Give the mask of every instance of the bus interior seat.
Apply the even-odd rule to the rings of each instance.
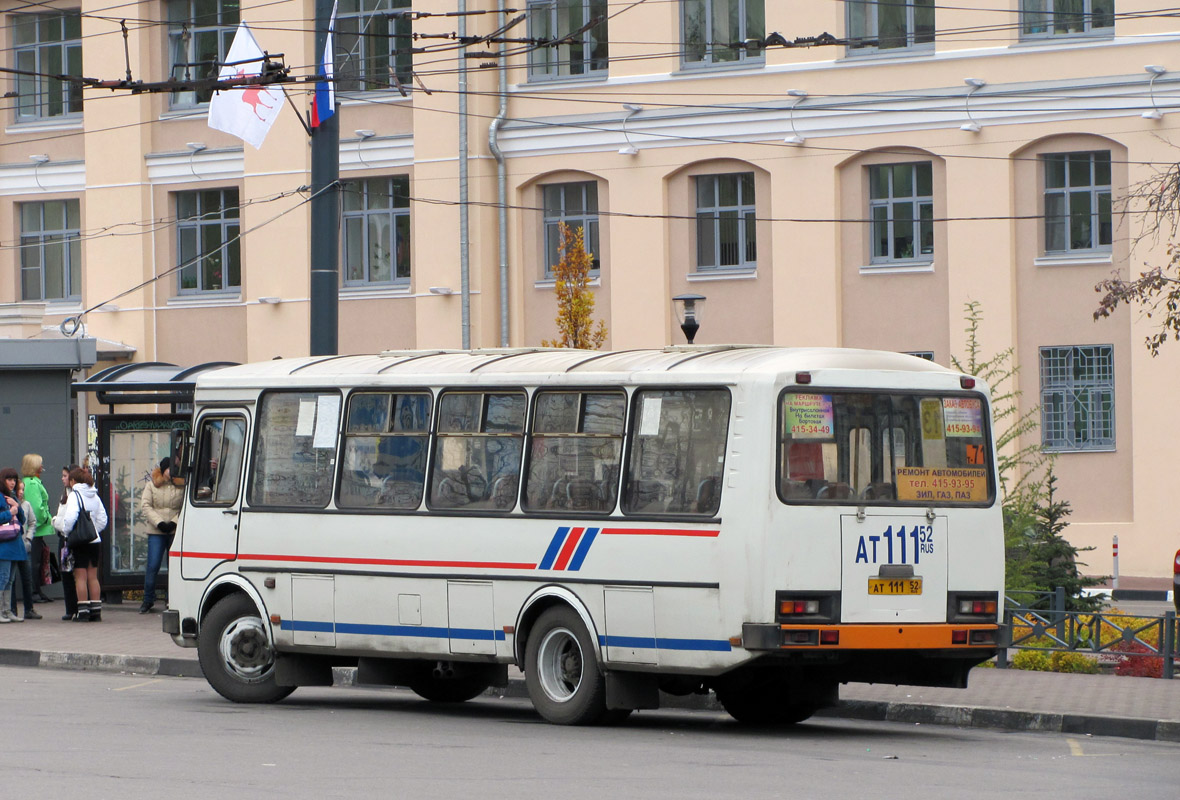
[[[718,505],[718,501],[717,494],[720,483],[719,476],[710,476],[700,481],[697,489],[695,509],[697,513],[709,513],[714,511]]]
[[[852,495],[852,490],[848,483],[840,482],[831,482],[825,484],[819,488],[816,494],[816,499],[849,499]]]
[[[868,485],[861,494],[862,498],[868,500],[892,500],[896,499],[896,494],[894,485],[890,482],[873,482]]]
[[[602,502],[598,485],[593,481],[585,478],[575,477],[569,480],[566,486],[566,507],[571,510],[582,511],[596,511],[602,509]]]
[[[800,480],[784,479],[782,485],[782,494],[785,499],[812,499],[814,496],[814,492],[808,485],[807,481]]]

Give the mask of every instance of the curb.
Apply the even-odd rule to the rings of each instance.
[[[1162,720],[1095,715],[1049,713],[985,707],[959,706],[860,700],[842,700],[837,706],[819,711],[817,717],[1024,731],[1117,737],[1180,743],[1180,720]],[[203,677],[199,663],[193,659],[110,655],[0,648],[0,665],[129,673],[186,678]],[[725,711],[712,694],[677,696],[660,692],[661,708],[690,710]],[[494,699],[515,698],[527,699],[528,695],[524,679],[512,678],[506,686],[488,688],[483,696]],[[356,668],[338,667],[333,669],[333,687],[355,687]]]

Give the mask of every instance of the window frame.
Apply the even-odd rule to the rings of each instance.
[[[628,407],[617,510],[628,519],[673,520],[718,520],[724,495],[725,478],[730,438],[733,428],[734,403],[732,386],[713,384],[641,384],[631,387]],[[643,393],[700,392],[715,391],[723,393],[727,399],[727,412],[721,453],[723,460],[719,469],[717,509],[713,512],[633,511],[628,509],[631,499],[632,466],[641,424],[638,406]]]
[[[1110,253],[1113,248],[1113,224],[1112,191],[1113,177],[1110,150],[1083,151],[1041,153],[1038,159],[1041,175],[1041,209],[1044,220],[1042,231],[1042,254],[1046,256],[1065,256],[1079,254],[1097,254]],[[1089,198],[1088,227],[1089,246],[1073,247],[1073,232],[1075,224],[1083,215],[1073,213],[1072,198],[1083,195]],[[1089,185],[1074,187],[1071,183],[1073,176],[1073,159],[1079,156],[1088,156]],[[1050,163],[1061,160],[1062,186],[1050,187]],[[1050,215],[1050,196],[1061,197],[1061,214]],[[1106,184],[1099,183],[1101,157],[1105,156]],[[1050,250],[1050,238],[1059,238],[1064,247]],[[1061,230],[1051,233],[1051,226],[1058,226]],[[1100,240],[1105,236],[1109,240],[1105,244]]]
[[[530,516],[587,517],[610,517],[618,509],[622,494],[622,481],[625,468],[630,402],[626,389],[620,387],[598,386],[554,386],[534,388],[530,398],[523,457],[521,488],[519,495],[520,510]],[[566,508],[532,508],[528,503],[528,489],[534,463],[533,452],[533,442],[538,437],[564,437],[580,439],[609,440],[619,440],[619,450],[614,500],[609,508],[595,511],[577,510]],[[585,420],[585,395],[612,395],[620,397],[623,402],[623,419],[620,434],[573,432],[550,432],[538,434],[536,430],[537,408],[540,397],[547,394],[576,394],[580,396],[578,412],[578,427],[583,428]]]
[[[234,0],[217,0],[216,20],[211,24],[206,21],[211,15],[197,17],[197,5],[200,0],[167,0],[165,11],[168,18],[167,27],[167,56],[169,60],[169,74],[178,80],[208,77],[215,78],[220,74],[221,65],[225,60],[241,20],[241,6]],[[204,99],[195,89],[171,92],[169,103],[171,109],[180,110],[198,108],[208,104],[212,96],[212,90]],[[216,35],[218,50],[211,69],[206,74],[194,74],[193,70],[202,65],[209,63],[209,59],[199,60],[198,55],[195,51],[198,35]],[[179,51],[182,44],[184,48],[184,59],[179,59]],[[184,6],[185,16],[180,18],[180,6]],[[191,66],[180,67],[181,62]],[[194,25],[199,20],[203,23]]]
[[[176,248],[178,265],[186,265],[177,270],[177,294],[188,296],[228,295],[240,294],[242,273],[240,242],[241,223],[239,191],[237,187],[189,190],[173,192],[173,200],[176,210]],[[207,288],[203,286],[207,259],[212,258],[214,253],[221,254],[222,284],[220,288]],[[220,228],[220,243],[216,249],[208,253],[203,249],[206,229]],[[216,211],[203,210],[203,197],[214,192],[219,193],[220,203]],[[193,196],[195,215],[182,217],[181,207],[182,197]],[[186,240],[189,230],[195,239],[193,253],[186,255]],[[184,287],[185,277],[194,271],[196,275],[196,287]],[[229,280],[236,265],[238,283],[230,285]],[[233,205],[225,202],[232,191]],[[231,210],[235,216],[226,216]]]
[[[933,160],[866,164],[868,204],[869,268],[932,264],[935,258],[937,245],[934,217],[935,194]],[[914,255],[898,257],[896,253],[897,236],[894,231],[898,222],[908,222],[894,216],[895,206],[907,204],[911,206],[911,215],[908,219],[914,244]],[[911,178],[912,192],[908,195],[895,195],[895,168],[906,166],[914,168]],[[888,194],[884,197],[874,198],[874,170],[888,170]],[[877,233],[878,225],[885,224],[887,254],[879,255],[877,251],[878,238]],[[930,195],[919,194],[921,180],[917,170],[923,167],[929,172]],[[928,225],[930,241],[929,252],[924,252],[923,239]],[[876,212],[884,208],[885,217],[878,220]],[[922,217],[927,210],[930,217]]]
[[[191,505],[201,507],[234,507],[243,496],[243,482],[244,468],[250,453],[249,422],[244,414],[211,410],[200,417],[195,434],[194,461],[189,477],[189,501]],[[240,422],[243,428],[242,449],[241,459],[238,464],[238,484],[233,498],[227,501],[218,499],[216,488],[212,488],[209,497],[203,499],[200,495],[202,474],[203,436],[207,424],[218,420],[224,425],[232,421]],[[222,466],[225,462],[226,444],[229,439],[225,434],[223,426],[221,447],[218,453],[218,486],[223,472]]]
[[[415,513],[423,507],[430,475],[436,401],[435,393],[425,387],[388,386],[355,388],[347,392],[343,401],[341,414],[337,465],[333,501],[337,508],[353,513],[391,513],[408,514]],[[417,504],[412,507],[381,505],[362,506],[358,505],[345,505],[340,502],[343,491],[346,458],[348,451],[348,440],[350,436],[357,437],[384,437],[421,438],[424,444],[423,465],[423,477]],[[423,431],[409,432],[388,430],[382,433],[370,432],[350,432],[350,419],[354,398],[363,395],[388,395],[394,398],[410,395],[427,397],[430,404]]]
[[[847,55],[858,55],[904,53],[927,51],[933,52],[936,46],[936,4],[931,0],[904,0],[905,10],[904,43],[896,46],[881,47],[880,20],[880,9],[882,0],[845,0],[845,23],[849,41],[870,41],[875,43],[855,45],[850,43],[846,48]],[[918,30],[919,3],[929,6],[930,24],[929,32]],[[856,19],[857,9],[863,9],[864,36],[857,36],[855,32],[861,21]]]
[[[1041,425],[1041,449],[1045,452],[1110,452],[1117,449],[1117,417],[1115,360],[1113,344],[1043,346],[1038,348],[1038,361],[1040,385]],[[1105,358],[1107,363],[1095,364],[1095,373],[1109,372],[1108,382],[1097,377],[1078,381],[1074,376],[1076,358],[1081,350],[1091,350],[1090,359]],[[1056,351],[1067,359],[1059,368],[1065,373],[1064,380],[1056,380],[1046,375],[1047,369],[1046,359],[1048,351]],[[1088,395],[1085,410],[1087,415],[1086,438],[1082,440],[1077,439],[1077,394],[1082,391]],[[1060,396],[1061,439],[1056,441],[1049,440],[1058,426],[1048,418],[1056,406],[1051,396]],[[1109,437],[1099,437],[1094,434],[1105,426],[1109,431]],[[1101,403],[1108,401],[1109,409],[1101,410]],[[1094,404],[1100,405],[1096,411]]]
[[[81,299],[82,281],[81,270],[83,261],[81,253],[81,206],[79,198],[64,198],[56,200],[17,202],[16,215],[20,227],[19,238],[20,255],[18,262],[20,300],[33,302],[74,301]],[[49,298],[46,290],[47,248],[61,248],[60,260],[62,295]],[[62,203],[62,218],[65,224],[64,228],[53,230],[45,229],[46,207],[52,203]],[[26,209],[38,208],[39,229],[30,232],[24,228]],[[36,297],[28,295],[26,279],[35,271],[38,277],[38,292]],[[31,267],[25,262],[33,252],[37,253],[38,265]],[[71,207],[77,226],[70,228]]]
[[[1065,0],[1021,0],[1019,9],[1020,23],[1019,31],[1021,40],[1046,40],[1085,37],[1113,37],[1115,33],[1115,0],[1102,0],[1109,3],[1109,9],[1104,9],[1098,12],[1094,11],[1094,0],[1081,0],[1082,10],[1073,12],[1055,10],[1056,6]],[[1055,21],[1059,17],[1069,18],[1076,17],[1082,20],[1081,30],[1057,31]],[[1109,20],[1109,24],[1094,26],[1094,18]]]
[[[550,257],[557,258],[561,241],[559,223],[563,223],[572,228],[582,227],[584,234],[585,248],[592,258],[592,266],[589,273],[591,279],[601,277],[601,228],[597,180],[571,181],[540,185],[542,222],[543,280],[554,280],[556,276],[555,269],[557,262],[550,263]],[[568,192],[573,189],[581,190],[582,213],[578,214],[568,213]],[[557,215],[550,215],[549,193],[550,189],[560,189],[561,198]],[[590,188],[593,189],[593,213],[589,210]]]
[[[693,240],[695,256],[692,274],[713,274],[731,272],[752,272],[757,270],[757,173],[751,169],[737,172],[695,174],[690,177],[691,181],[695,223]],[[723,264],[722,214],[736,212],[736,243],[738,258],[736,264]],[[736,177],[736,204],[722,204],[720,178],[726,178],[731,176]],[[706,221],[710,222],[712,242],[712,263],[703,265],[702,226]],[[701,206],[702,181],[712,181],[713,206]],[[746,185],[755,194],[751,202],[745,202]],[[752,247],[754,258],[749,259],[749,252]],[[748,182],[743,179],[749,175]]]
[[[714,9],[718,3],[734,4],[738,6],[736,13],[740,34],[737,40],[762,39],[766,36],[765,7],[764,0],[681,0],[679,32],[680,38],[680,68],[688,70],[759,66],[765,65],[764,51],[760,49],[755,53],[743,47],[737,51],[735,59],[717,59],[714,53],[734,50],[713,41],[714,20],[716,16]],[[699,43],[694,42],[692,47],[700,52],[700,57],[690,57],[689,18],[689,3],[700,4],[704,28]],[[751,8],[756,5],[761,9],[760,14],[762,30],[751,30]]]
[[[30,72],[82,76],[81,9],[64,9],[60,11],[36,13],[13,13],[7,15],[13,66],[17,69]],[[14,75],[17,97],[14,107],[14,118],[17,123],[28,123],[50,120],[79,118],[83,112],[82,83],[71,83],[41,76]],[[31,25],[34,34],[34,41],[17,43],[23,25]],[[59,39],[42,40],[43,26],[56,24]],[[57,56],[59,64],[54,68],[52,51],[60,51]],[[26,90],[31,94],[31,101],[26,102]],[[55,113],[50,108],[57,105],[61,110]],[[71,36],[73,27],[77,29],[76,36]]]
[[[335,485],[340,457],[341,423],[346,408],[342,391],[334,388],[316,387],[284,387],[279,389],[267,389],[259,394],[255,407],[254,422],[246,469],[243,479],[245,486],[244,500],[251,509],[304,512],[326,510],[334,501],[336,490]],[[268,398],[275,395],[311,395],[316,398],[318,418],[318,397],[322,395],[337,397],[340,401],[337,414],[334,444],[332,448],[311,448],[330,450],[333,462],[325,472],[330,482],[322,504],[299,505],[257,502],[256,496],[256,478],[259,468],[259,451],[264,429],[264,415]],[[314,442],[314,430],[311,436]]]
[[[341,285],[350,288],[379,287],[408,285],[413,277],[411,200],[409,175],[393,175],[362,178],[345,181],[342,190],[341,213]],[[389,249],[389,279],[373,280],[372,219],[383,218],[387,219],[391,245]],[[363,278],[350,278],[352,248],[350,244],[350,224],[351,220],[358,220],[361,241],[359,257]],[[370,208],[373,184],[387,182],[389,203],[387,207]],[[361,187],[360,209],[347,209],[348,192],[355,186]],[[405,254],[405,275],[400,275],[401,263],[400,252]],[[398,184],[404,180],[404,191],[399,194]],[[402,199],[405,205],[396,205]]]
[[[533,82],[560,80],[581,80],[606,77],[609,67],[609,40],[607,0],[528,0],[526,7],[528,22],[528,37],[535,40],[539,38],[558,39],[573,33],[572,23],[567,23],[568,32],[561,28],[560,8],[580,6],[583,20],[594,19],[595,6],[601,6],[602,22],[582,30],[577,43],[550,47],[536,47],[528,53],[528,81]],[[543,13],[547,17],[544,32],[538,30],[537,19]],[[570,56],[566,61],[558,58],[567,48]],[[574,64],[585,65],[581,72],[573,72]],[[575,60],[573,53],[580,48],[580,59]],[[602,50],[601,55],[595,54],[597,49]]]
[[[411,0],[377,0],[377,8],[365,9],[362,2],[345,0],[344,7],[337,12],[334,45],[335,72],[338,92],[398,91],[398,82],[408,91],[413,87],[412,68],[412,52],[400,53],[402,44],[409,46],[411,41],[411,19],[407,16],[392,18],[384,16],[391,12],[400,10],[411,11]],[[370,32],[371,23],[380,17],[384,31]],[[384,52],[378,44],[383,38],[385,42]],[[389,74],[392,66],[396,82]]]
[[[426,509],[432,513],[464,515],[493,516],[497,517],[510,515],[519,508],[524,476],[525,446],[529,424],[530,399],[529,390],[522,386],[505,385],[488,387],[472,386],[449,386],[441,389],[436,393],[428,459],[428,473],[424,501]],[[512,504],[504,508],[472,507],[466,504],[451,506],[437,504],[434,499],[436,481],[440,483],[448,476],[440,477],[439,456],[443,441],[449,438],[476,438],[517,438],[520,443],[520,454],[516,464],[516,486]],[[450,395],[480,395],[479,420],[479,431],[443,431],[443,406],[445,398]],[[487,399],[489,395],[519,395],[524,401],[523,415],[519,432],[489,432],[484,429],[488,423],[488,404]]]

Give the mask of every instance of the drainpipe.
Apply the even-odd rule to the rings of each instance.
[[[489,149],[496,161],[497,169],[499,258],[500,307],[500,347],[510,346],[509,315],[509,282],[508,263],[506,165],[504,156],[498,145],[498,132],[506,118],[508,105],[507,82],[503,44],[501,44],[497,58],[499,71],[499,111],[489,127],[488,138]],[[507,22],[507,14],[504,0],[497,0],[499,25],[502,30]]]
[[[459,173],[461,288],[461,326],[462,348],[466,350],[471,348],[470,313],[470,267],[468,157],[468,96],[466,52],[464,46],[460,52],[459,90]],[[459,28],[459,36],[462,41],[467,35],[466,15],[467,5],[466,0],[458,0]]]

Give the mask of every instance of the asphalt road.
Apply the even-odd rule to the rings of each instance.
[[[8,667],[0,669],[0,699],[7,736],[0,754],[0,777],[5,797],[167,798],[171,800],[240,796],[252,798],[458,798],[708,798],[866,798],[888,800],[1050,797],[1176,799],[1180,782],[1180,746],[1146,741],[823,719],[780,731],[750,731],[717,712],[645,712],[614,728],[564,728],[543,723],[523,700],[482,700],[451,708],[434,707],[400,690],[303,689],[274,706],[237,706],[221,699],[201,680]]]

